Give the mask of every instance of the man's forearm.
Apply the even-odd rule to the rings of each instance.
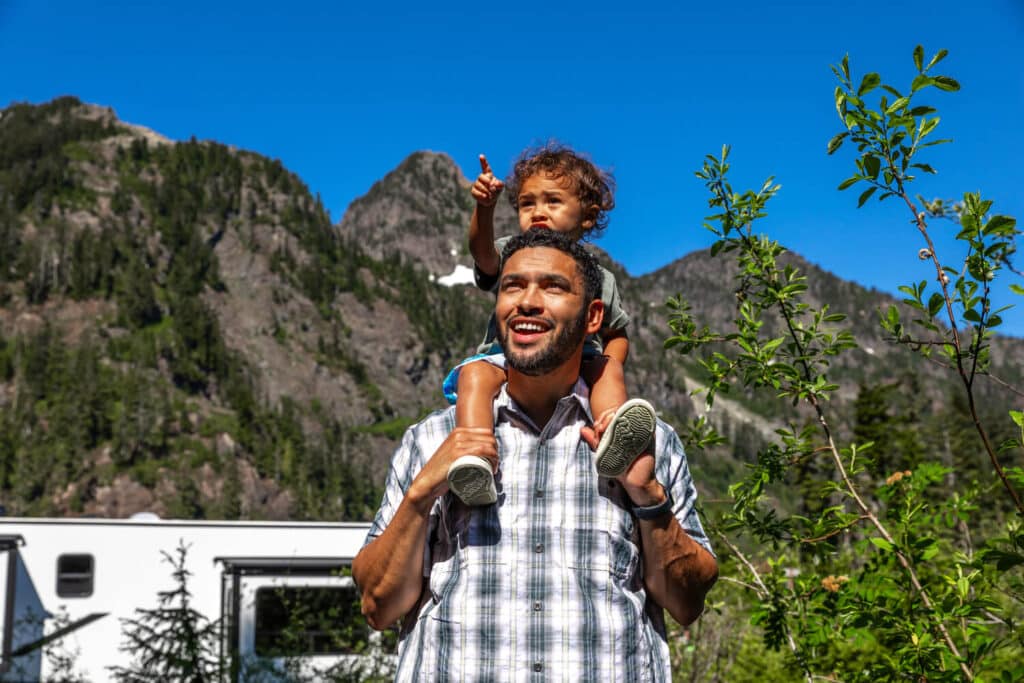
[[[362,549],[353,562],[353,577],[362,592],[362,610],[372,628],[382,630],[389,627],[416,605],[423,587],[423,560],[430,506],[417,505],[407,497],[402,501],[389,525],[380,536]]]
[[[642,539],[644,562],[644,583],[650,595],[656,603],[668,611],[676,621],[683,625],[688,625],[697,619],[703,611],[705,596],[717,579],[718,573],[717,563],[711,554],[688,535],[673,515],[667,514],[657,520],[638,520]]]

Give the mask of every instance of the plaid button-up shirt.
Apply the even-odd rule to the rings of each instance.
[[[495,403],[495,429],[500,457],[497,505],[468,508],[451,494],[439,498],[432,509],[424,558],[425,592],[405,623],[399,647],[398,680],[449,681],[522,681],[531,680],[670,681],[670,665],[662,609],[648,599],[643,583],[639,529],[624,489],[615,482],[597,476],[589,446],[580,438],[580,428],[591,421],[586,385],[579,380],[572,394],[561,399],[550,422],[541,431],[513,402],[503,388]],[[408,430],[394,456],[383,500],[366,542],[378,537],[387,526],[413,479],[455,426],[454,408],[431,415]],[[697,542],[711,550],[695,510],[696,493],[680,441],[674,431],[659,420],[656,439],[656,475],[675,500],[674,513],[685,531]]]

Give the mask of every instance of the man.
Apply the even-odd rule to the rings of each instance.
[[[536,229],[514,237],[504,251],[496,309],[499,338],[507,360],[508,381],[495,402],[495,430],[455,428],[453,409],[432,415],[408,430],[394,457],[382,504],[365,546],[353,563],[353,576],[363,592],[363,611],[374,628],[386,628],[405,614],[399,656],[398,679],[449,680],[571,679],[667,681],[671,678],[662,607],[684,625],[700,615],[705,595],[717,577],[717,566],[694,509],[696,494],[678,437],[659,421],[653,452],[644,454],[615,480],[598,477],[591,456],[598,435],[590,424],[586,385],[578,377],[584,337],[599,330],[604,306],[596,297],[602,279],[595,260],[578,245],[553,231]],[[455,459],[470,454],[501,462],[498,503],[469,508],[447,493],[447,470]]]

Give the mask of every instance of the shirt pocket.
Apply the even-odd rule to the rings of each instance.
[[[573,551],[566,561],[567,566],[577,572],[592,574],[592,580],[600,585],[609,582],[620,584],[630,583],[638,574],[640,552],[636,543],[629,537],[608,528],[581,528],[562,532],[573,535],[569,546]]]

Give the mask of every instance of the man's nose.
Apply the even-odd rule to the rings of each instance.
[[[523,289],[517,302],[517,306],[522,313],[532,313],[543,309],[542,299],[540,295],[540,288],[531,284]]]

